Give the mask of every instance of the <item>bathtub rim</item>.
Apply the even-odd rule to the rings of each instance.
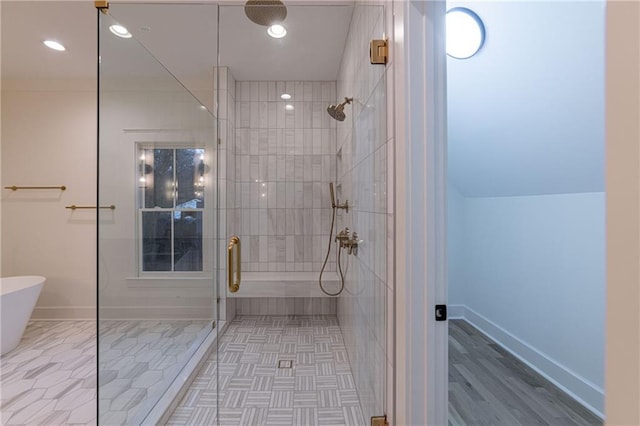
[[[37,275],[25,275],[19,276],[0,277],[0,296],[4,296],[23,290],[42,285],[46,282],[46,277]]]

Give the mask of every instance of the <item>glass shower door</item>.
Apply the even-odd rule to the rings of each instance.
[[[215,30],[217,23],[217,5],[111,5],[107,14],[99,13],[99,41],[98,248],[99,423],[104,424],[145,424],[160,418],[166,409],[167,391],[201,346],[210,342],[209,336],[217,322],[218,236],[218,149],[217,118],[212,112],[217,107],[213,89],[213,71],[217,55],[215,42],[207,56],[214,60],[202,75],[188,64],[175,45],[169,50],[161,49],[170,29],[161,23],[193,15],[210,22]],[[173,64],[188,66],[168,69]]]

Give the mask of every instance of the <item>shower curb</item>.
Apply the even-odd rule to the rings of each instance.
[[[140,424],[145,425],[165,425],[168,421],[181,400],[184,396],[207,359],[211,356],[215,349],[218,336],[223,334],[228,326],[228,321],[220,321],[218,327],[210,332],[197,350],[180,372],[158,402]]]

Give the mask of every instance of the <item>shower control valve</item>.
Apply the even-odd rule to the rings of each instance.
[[[351,234],[348,228],[347,227],[336,236],[336,241],[339,241],[340,247],[347,249],[348,254],[354,254],[354,250],[357,251],[358,244],[362,242],[362,240],[359,240],[356,231]]]
[[[343,247],[345,246],[342,244],[350,239],[350,232],[348,227],[345,228],[345,229],[339,232],[335,239],[336,241],[340,241],[340,246]]]

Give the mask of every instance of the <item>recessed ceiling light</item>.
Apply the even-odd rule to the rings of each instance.
[[[45,40],[43,43],[48,47],[54,50],[59,51],[65,51],[66,49],[62,44],[56,41],[50,40]]]
[[[279,24],[273,24],[275,25],[271,25],[268,29],[267,32],[271,37],[276,38],[282,38],[286,36],[287,32],[286,28],[283,26]]]
[[[294,110],[294,106],[290,104],[286,104],[288,105],[285,105],[285,109],[288,111],[290,111]]]
[[[286,100],[290,100],[292,96],[291,95],[287,93],[284,93],[280,95],[281,99]]]
[[[461,59],[469,58],[476,54],[483,44],[485,37],[485,29],[482,21],[476,13],[466,8],[452,8],[447,12],[446,19],[446,51],[448,55],[454,58]]]
[[[114,24],[109,27],[109,30],[115,35],[122,38],[130,38],[133,36],[129,32],[126,27],[120,25]]]

